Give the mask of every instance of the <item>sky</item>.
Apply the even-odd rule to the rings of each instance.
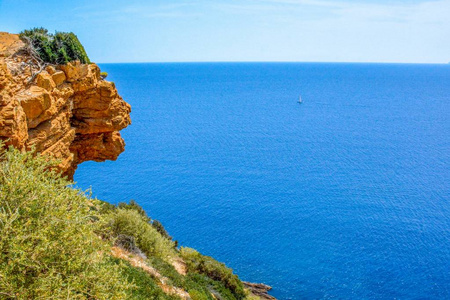
[[[83,44],[92,61],[99,63],[120,62],[204,62],[227,61],[283,61],[306,62],[375,62],[420,63],[450,63],[450,0],[239,0],[148,0],[81,0],[75,1],[53,0],[0,0],[0,31],[17,33],[24,29],[41,26],[51,31],[73,31]]]

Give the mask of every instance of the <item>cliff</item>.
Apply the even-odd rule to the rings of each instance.
[[[82,162],[92,160],[96,161],[115,160],[124,149],[125,144],[119,132],[131,123],[130,116],[131,108],[119,95],[113,83],[102,79],[99,67],[95,64],[82,64],[78,62],[69,63],[64,65],[49,65],[39,73],[38,67],[30,64],[31,58],[20,50],[24,45],[18,35],[0,32],[0,139],[17,148],[30,150],[33,146],[39,153],[52,155],[61,161],[59,167],[64,174],[72,177],[78,165]],[[30,78],[37,73],[39,74],[30,83]]]
[[[17,35],[0,32],[0,211],[0,252],[0,299],[72,298],[83,299],[217,299],[243,300],[276,299],[266,294],[270,287],[261,284],[243,283],[233,271],[221,263],[190,248],[179,248],[160,223],[148,216],[142,207],[133,201],[115,206],[88,196],[75,189],[67,188],[73,182],[52,171],[54,162],[42,156],[24,150],[35,148],[38,153],[52,155],[60,160],[59,169],[71,178],[78,164],[88,160],[102,161],[108,159],[114,160],[125,148],[119,131],[130,124],[130,106],[119,96],[113,83],[104,80],[97,65],[76,62],[40,67],[30,53],[24,50],[24,44]],[[8,149],[3,148],[4,143],[15,146]]]

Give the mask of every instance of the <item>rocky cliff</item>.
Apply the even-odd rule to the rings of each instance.
[[[0,32],[0,139],[20,149],[30,149],[34,147],[39,153],[52,155],[61,161],[59,167],[64,174],[72,177],[78,164],[90,160],[98,161],[115,160],[124,149],[125,143],[118,132],[130,124],[130,107],[118,94],[114,84],[101,78],[99,67],[95,64],[82,64],[75,62],[64,65],[49,65],[39,73],[38,66],[32,65],[29,57],[19,50],[24,46],[18,35]],[[31,81],[32,75],[39,74]]]

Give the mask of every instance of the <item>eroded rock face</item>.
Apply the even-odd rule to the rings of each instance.
[[[37,67],[29,68],[29,57],[18,52],[23,44],[17,35],[0,32],[0,139],[20,149],[30,149],[34,146],[38,152],[44,154],[49,154],[61,160],[59,167],[64,174],[72,177],[78,164],[90,160],[98,161],[115,160],[120,153],[124,151],[125,144],[118,131],[131,124],[130,115],[131,108],[118,94],[114,84],[101,78],[99,67],[95,64],[82,64],[75,62],[58,66],[49,66],[36,76],[35,80],[29,84],[32,73],[38,72]]]

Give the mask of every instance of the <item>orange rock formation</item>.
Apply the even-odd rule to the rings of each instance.
[[[38,71],[36,67],[31,67],[28,63],[30,58],[18,51],[24,45],[17,35],[0,32],[0,139],[20,149],[30,149],[34,146],[39,153],[52,155],[61,161],[60,168],[63,173],[72,177],[78,164],[90,160],[98,161],[115,160],[124,149],[125,144],[118,131],[131,124],[130,115],[131,108],[118,94],[114,83],[103,80],[100,75],[100,68],[95,64],[82,64],[75,62],[66,65],[50,66],[37,75],[33,82],[27,83],[33,74]]]

